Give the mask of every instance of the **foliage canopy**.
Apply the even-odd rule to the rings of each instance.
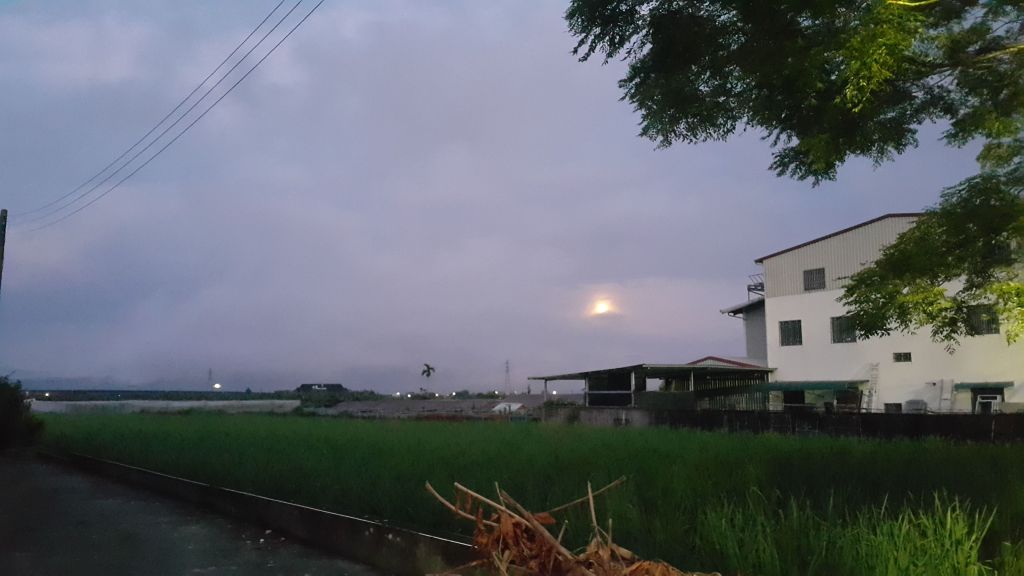
[[[0,449],[23,446],[33,443],[42,431],[42,422],[31,414],[29,405],[21,388],[20,382],[12,381],[6,376],[0,376]]]
[[[918,144],[918,128],[927,122],[943,124],[945,143],[958,147],[980,140],[979,174],[950,187],[918,223],[914,233],[903,236],[875,264],[854,277],[842,300],[851,308],[860,334],[870,336],[931,326],[933,338],[955,344],[959,336],[972,335],[966,310],[980,302],[995,303],[1011,342],[1024,331],[1024,292],[1020,264],[1024,223],[1024,0],[598,0],[573,0],[565,15],[571,32],[579,39],[575,51],[584,61],[597,54],[628,61],[628,71],[618,84],[641,117],[641,134],[664,147],[674,143],[720,140],[746,128],[761,132],[774,149],[772,167],[776,174],[818,182],[836,177],[838,167],[850,157],[865,157],[879,164]]]

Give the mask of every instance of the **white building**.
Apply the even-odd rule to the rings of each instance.
[[[928,329],[912,335],[903,334],[859,340],[844,319],[844,308],[837,300],[850,276],[877,258],[884,247],[894,242],[899,234],[912,227],[919,214],[889,214],[754,260],[763,267],[763,283],[750,284],[751,300],[721,312],[744,319],[748,357],[763,360],[772,371],[771,381],[785,384],[773,403],[813,404],[853,402],[853,391],[863,410],[964,412],[1015,409],[1024,399],[1024,342],[1008,345],[996,322],[986,320],[985,310],[979,308],[978,321],[984,335],[964,338],[955,352],[949,354],[943,344],[931,341]]]

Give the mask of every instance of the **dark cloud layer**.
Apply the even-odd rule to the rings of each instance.
[[[885,212],[916,210],[935,201],[939,190],[973,170],[973,151],[943,149],[937,129],[926,129],[919,149],[880,169],[857,161],[842,169],[839,180],[816,188],[769,174],[770,150],[755,134],[740,134],[728,142],[658,150],[637,136],[637,119],[616,88],[622,64],[577,63],[561,16],[564,4],[544,1],[440,2],[330,0],[277,53],[166,154],[95,206],[57,226],[31,234],[12,217],[0,310],[0,365],[24,374],[100,376],[165,385],[202,385],[210,366],[233,387],[280,387],[304,380],[341,379],[356,387],[392,391],[422,385],[418,367],[426,361],[440,368],[431,387],[489,389],[504,382],[503,362],[511,359],[514,377],[643,361],[680,362],[710,353],[741,355],[740,324],[716,311],[745,297],[744,286],[758,256]],[[275,3],[95,2],[0,3],[0,200],[16,214],[67,192],[112,159],[188,92]],[[588,318],[585,310],[599,296],[613,297],[622,313],[613,318]]]

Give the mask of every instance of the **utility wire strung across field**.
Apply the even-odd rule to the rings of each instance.
[[[55,219],[31,229],[36,232],[64,221],[92,205],[119,187],[162,153],[188,131],[253,72],[319,8],[325,0],[320,0],[296,23],[253,65],[222,94],[181,130],[155,152],[115,183],[77,208]],[[259,46],[299,7],[303,0],[298,0],[258,42],[254,45],[197,100],[183,113],[150,142],[109,175],[70,201],[65,202],[55,209],[48,210],[45,215],[32,218],[28,221],[36,221],[51,217],[81,201],[128,166],[142,154],[152,147],[201,103]],[[102,171],[85,183],[56,201],[49,203],[52,205],[65,200],[115,164],[151,134],[203,86],[270,18],[285,1],[282,0],[228,57],[173,110],[141,139]],[[38,212],[45,207],[41,207],[31,212]]]
[[[214,69],[184,98],[156,124],[147,132],[122,153],[94,175],[64,195],[48,203],[28,211],[15,214],[17,216],[27,216],[47,209],[65,200],[100,177],[142,143],[160,127],[200,90],[245,44],[270,18],[285,1],[281,0],[248,35]],[[41,216],[25,219],[26,222],[36,221],[50,214],[46,213]],[[104,180],[97,184],[100,185],[108,180],[122,168],[119,168]]]

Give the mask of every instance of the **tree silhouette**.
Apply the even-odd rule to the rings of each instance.
[[[436,370],[435,368],[428,364],[424,363],[424,368],[421,372],[421,375],[429,379]]]
[[[629,67],[619,85],[641,120],[640,134],[664,146],[724,139],[740,130],[758,133],[774,148],[772,171],[816,183],[837,178],[839,167],[855,156],[882,164],[917,146],[920,126],[940,125],[947,145],[978,149],[979,173],[943,190],[938,204],[916,220],[912,233],[904,234],[848,282],[842,298],[860,338],[931,328],[932,339],[955,347],[962,336],[976,336],[972,310],[983,304],[1001,321],[1007,342],[1024,338],[1024,95],[1024,4],[1019,0],[773,0],[570,0],[566,14],[569,30],[579,40],[574,52],[584,60],[597,55],[625,61]]]

